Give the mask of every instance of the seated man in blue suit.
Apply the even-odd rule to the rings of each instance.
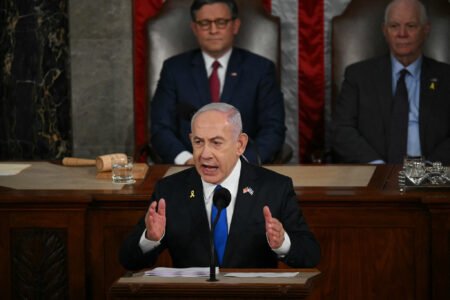
[[[235,0],[195,0],[191,7],[191,28],[198,41],[200,48],[174,56],[164,62],[155,94],[151,102],[151,144],[164,163],[192,164],[192,148],[189,140],[190,118],[197,109],[210,102],[219,101],[229,103],[239,109],[242,115],[244,130],[250,137],[250,144],[244,156],[252,163],[266,163],[271,161],[284,142],[286,128],[284,123],[285,119],[283,96],[276,80],[276,72],[274,62],[245,50],[233,47],[234,38],[241,27]],[[212,66],[215,61],[219,63],[216,68]]]
[[[421,156],[430,161],[439,161],[445,164],[450,164],[450,65],[439,62],[423,55],[422,46],[430,30],[430,26],[424,6],[417,0],[394,0],[386,8],[383,32],[390,49],[390,54],[353,64],[346,69],[344,81],[336,104],[334,116],[334,134],[332,146],[338,161],[348,163],[386,163],[401,164],[405,156]]]
[[[219,266],[227,268],[276,268],[279,260],[293,267],[313,267],[318,264],[320,257],[320,247],[314,236],[310,231],[303,216],[290,178],[261,167],[250,164],[239,158],[245,151],[249,136],[242,132],[242,121],[238,110],[229,104],[219,102],[208,104],[195,113],[192,119],[192,131],[190,138],[192,143],[195,166],[162,179],[156,184],[147,213],[139,222],[133,231],[123,244],[120,251],[120,262],[127,270],[137,270],[153,266],[158,256],[164,249],[168,249],[175,267],[208,267],[210,262],[210,237],[211,215],[213,211],[213,197],[217,187],[229,190],[231,195],[229,204],[219,219],[223,217],[227,221],[224,225],[226,236],[223,246],[215,249]]]

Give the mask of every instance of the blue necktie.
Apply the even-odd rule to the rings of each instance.
[[[221,212],[217,223],[214,232],[214,244],[218,259],[219,265],[220,266],[222,265],[224,253],[226,245],[228,233],[227,220],[226,207]],[[211,220],[211,225],[213,223],[218,211],[218,210],[213,203],[212,207]],[[215,190],[221,189],[221,186],[217,186]]]

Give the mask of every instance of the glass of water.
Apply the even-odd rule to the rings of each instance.
[[[136,182],[133,175],[133,158],[130,156],[114,156],[111,158],[112,174],[112,182],[119,184],[131,184]]]

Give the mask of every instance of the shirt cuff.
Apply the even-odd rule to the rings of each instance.
[[[289,237],[285,230],[284,236],[284,240],[282,244],[279,248],[276,249],[272,249],[279,257],[283,257],[288,254],[289,251],[291,246],[291,242]]]
[[[147,239],[146,236],[146,230],[144,230],[143,234],[142,234],[139,242],[139,246],[142,252],[145,253],[146,253],[152,250],[158,246],[160,245],[160,241],[152,241]]]
[[[174,160],[174,163],[177,165],[184,165],[189,159],[193,158],[193,154],[187,151],[183,151],[177,155]]]

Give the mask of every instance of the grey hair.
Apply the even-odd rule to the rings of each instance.
[[[425,6],[424,5],[421,1],[417,0],[410,0],[410,2],[416,6],[419,10],[419,19],[421,24],[423,25],[427,23],[428,22],[428,18]],[[405,0],[392,0],[387,6],[385,10],[384,17],[384,24],[387,24],[388,20],[388,16],[390,11],[392,7],[393,6],[399,2],[404,1]]]
[[[198,115],[204,112],[211,111],[219,111],[227,114],[227,121],[231,124],[234,138],[237,138],[242,131],[242,122],[241,115],[238,109],[231,105],[223,102],[213,102],[215,103],[210,103],[200,108],[193,116],[191,120],[191,130],[192,130],[194,122]]]

